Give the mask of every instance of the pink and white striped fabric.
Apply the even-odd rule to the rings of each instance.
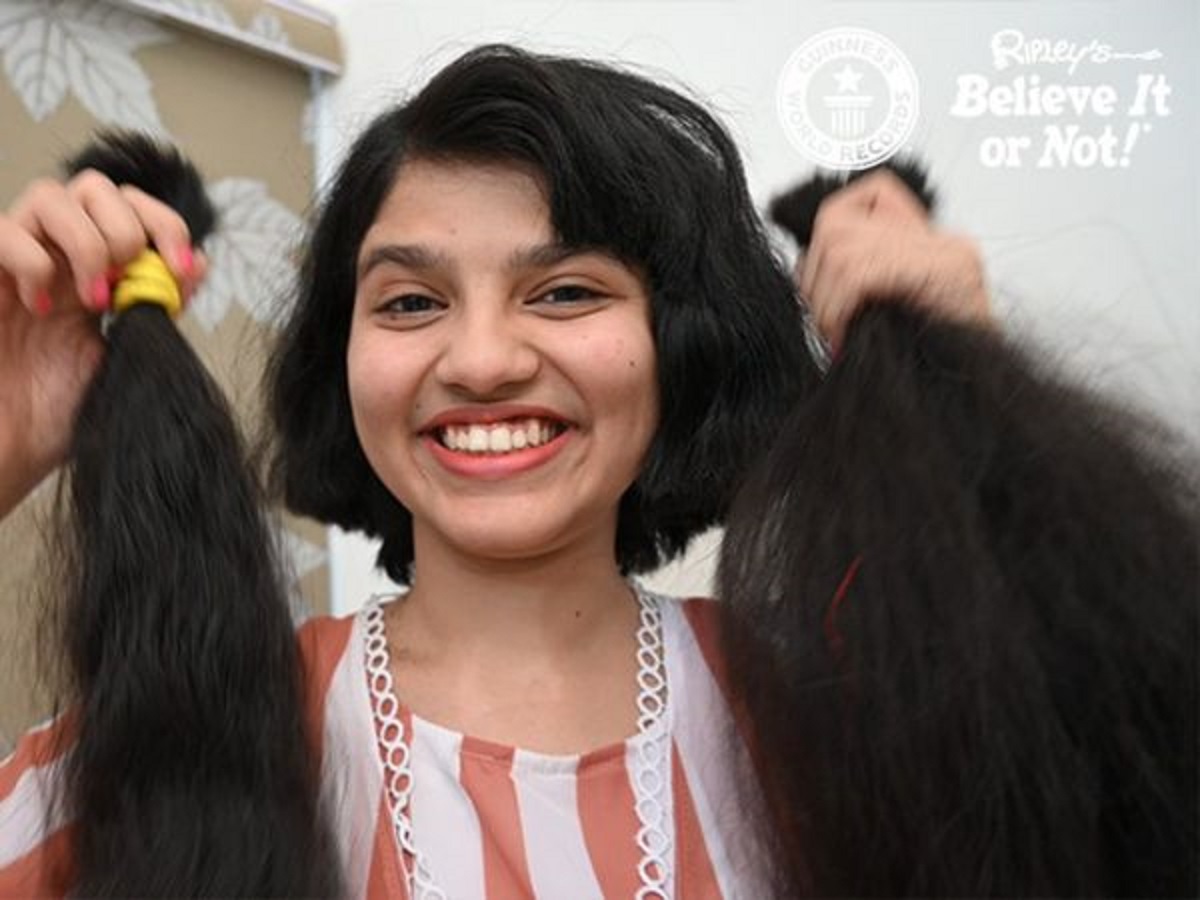
[[[637,738],[580,756],[552,756],[520,750],[453,732],[403,711],[402,717],[412,740],[413,793],[409,806],[414,836],[436,882],[449,898],[633,898],[639,886],[638,822],[630,773]],[[768,896],[754,850],[743,826],[752,812],[742,809],[738,779],[753,778],[752,768],[722,687],[712,602],[663,600],[661,606],[671,712],[672,768],[669,826],[674,849],[674,895],[679,898],[760,898]],[[374,898],[407,898],[407,886],[386,795],[366,679],[363,615],[343,619],[321,618],[306,622],[297,635],[307,668],[310,727],[322,755],[322,797],[339,844],[348,896]],[[48,733],[30,733],[0,768],[0,896],[63,895],[69,890],[69,824],[45,818],[46,783],[58,765]]]

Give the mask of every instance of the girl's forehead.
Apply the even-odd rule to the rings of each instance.
[[[412,244],[432,253],[455,254],[485,252],[490,256],[504,254],[523,258],[529,267],[553,265],[559,259],[573,255],[600,254],[621,265],[645,285],[647,281],[646,265],[630,259],[607,241],[577,243],[565,241],[552,222],[549,185],[545,175],[530,164],[509,160],[429,159],[417,157],[404,162],[397,171],[391,187],[359,247],[360,264],[381,245]]]
[[[540,180],[521,168],[491,164],[414,160],[405,163],[397,173],[366,234],[364,244],[380,231],[417,233],[447,241],[488,227],[526,240],[534,232],[543,240],[550,240],[554,232],[546,193]]]

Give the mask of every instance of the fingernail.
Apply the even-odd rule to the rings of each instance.
[[[52,310],[52,299],[48,292],[43,290],[39,292],[35,298],[34,307],[34,311],[37,316],[43,318],[47,317]]]
[[[185,277],[191,277],[194,271],[194,255],[191,247],[185,244],[178,248],[175,253],[175,258],[177,270],[179,274]]]
[[[104,274],[96,277],[91,283],[90,294],[93,305],[98,311],[107,311],[110,305],[111,290],[108,279]]]

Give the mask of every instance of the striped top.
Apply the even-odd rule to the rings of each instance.
[[[413,788],[409,809],[414,839],[436,882],[449,898],[633,898],[640,886],[638,828],[631,774],[640,736],[578,756],[547,755],[501,745],[448,730],[402,709],[401,717],[411,738]],[[768,896],[746,832],[738,780],[754,776],[723,689],[711,600],[661,601],[665,664],[668,682],[671,783],[667,795],[672,814],[665,817],[673,849],[674,893],[679,898],[759,898]],[[297,633],[308,676],[306,706],[321,758],[322,796],[340,852],[349,897],[407,898],[406,875],[393,827],[366,678],[363,612],[351,617],[310,619]],[[69,889],[70,825],[47,801],[60,763],[56,730],[67,727],[61,720],[26,734],[11,757],[0,765],[0,896],[64,895]]]

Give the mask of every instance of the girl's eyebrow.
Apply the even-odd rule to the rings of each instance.
[[[571,246],[558,242],[545,244],[514,250],[510,255],[507,266],[511,271],[517,271],[533,268],[544,268],[552,266],[568,258],[590,252],[590,248]]]
[[[454,268],[454,262],[449,255],[424,245],[385,244],[374,248],[364,257],[358,268],[358,279],[363,279],[368,273],[381,264],[390,263],[418,271],[443,270]],[[571,257],[588,254],[594,254],[613,259],[613,254],[601,248],[573,245],[556,242],[515,249],[509,257],[505,266],[512,271],[550,267]]]
[[[374,248],[363,258],[358,267],[358,279],[361,280],[380,264],[389,263],[420,271],[451,268],[453,263],[449,256],[444,253],[422,245],[409,245],[385,244]]]

